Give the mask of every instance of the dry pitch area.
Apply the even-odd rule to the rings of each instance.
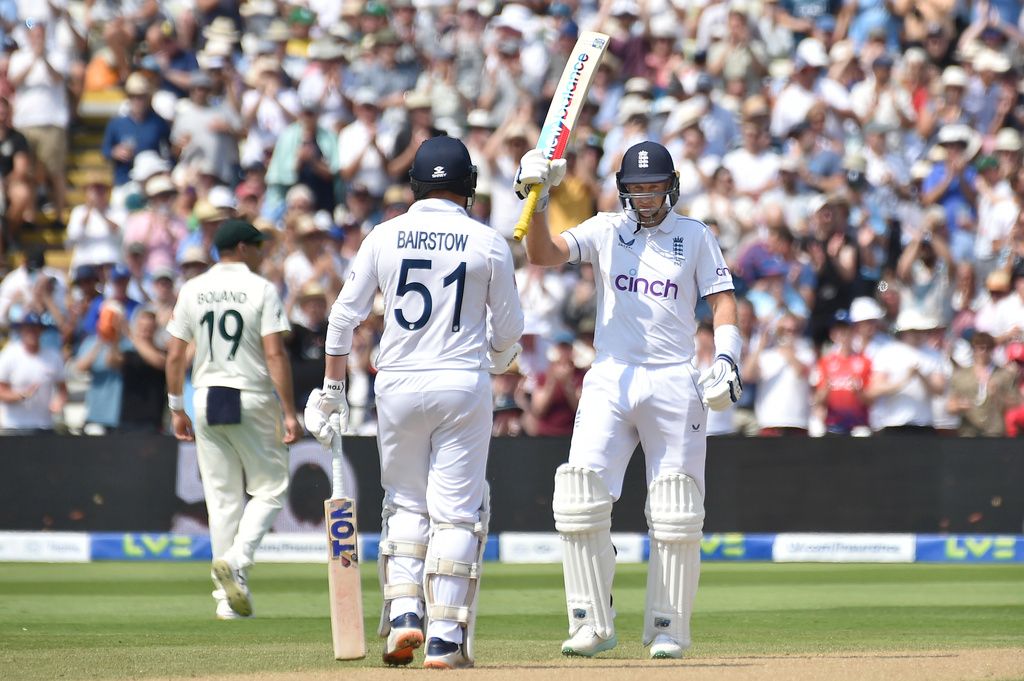
[[[458,678],[574,681],[747,680],[903,681],[1024,679],[1024,565],[841,565],[706,563],[694,619],[694,646],[688,659],[680,662],[648,661],[639,643],[645,565],[620,566],[614,590],[620,646],[596,660],[566,660],[557,648],[566,630],[560,566],[486,565],[478,632],[478,669],[450,673]],[[369,655],[366,660],[342,664],[331,659],[324,565],[261,565],[251,575],[258,618],[242,622],[214,622],[205,564],[101,563],[85,565],[0,565],[0,679],[178,679],[275,681],[420,678],[431,672],[415,669],[385,670],[379,663],[380,642],[374,637],[379,603],[374,566],[363,566]]]

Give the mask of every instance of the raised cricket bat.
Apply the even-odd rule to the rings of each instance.
[[[343,471],[343,453],[341,437],[337,435],[332,442],[332,496],[324,502],[328,547],[328,576],[332,634],[334,655],[336,660],[347,660],[363,658],[366,654],[360,576],[358,556],[358,538],[355,500],[346,494]]]
[[[549,162],[563,157],[599,63],[609,43],[609,35],[589,31],[581,33],[572,51],[552,99],[536,146]],[[526,200],[512,237],[518,241],[526,235],[542,191],[542,186],[533,186]]]

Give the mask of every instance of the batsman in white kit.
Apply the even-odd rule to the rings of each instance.
[[[291,329],[274,285],[254,272],[259,266],[264,235],[244,220],[228,220],[217,230],[214,239],[221,261],[182,286],[167,330],[170,336],[166,369],[169,405],[176,438],[195,442],[208,513],[213,557],[212,570],[217,618],[227,620],[253,616],[253,605],[246,578],[257,547],[286,501],[289,481],[287,445],[299,439],[302,431],[295,414],[291,370],[284,347],[284,334]],[[195,342],[193,370],[195,425],[184,411],[182,392],[189,342]]]
[[[671,211],[679,196],[679,181],[668,150],[648,140],[626,150],[616,180],[624,212],[602,213],[559,235],[552,235],[541,213],[526,236],[529,261],[544,266],[591,262],[597,282],[596,358],[584,381],[567,462],[556,470],[553,506],[556,528],[561,535],[570,638],[562,644],[563,655],[591,656],[616,646],[612,592],[615,556],[610,534],[612,506],[621,493],[626,466],[639,441],[645,454],[648,491],[646,514],[651,539],[643,638],[652,658],[679,658],[691,642],[690,621],[699,577],[704,505],[707,407],[722,411],[738,400],[742,389],[738,370],[741,348],[732,278],[713,233],[702,223]],[[564,161],[547,162],[536,149],[523,156],[514,188],[522,199],[536,183],[547,189],[559,183],[565,172]],[[702,295],[712,309],[717,358],[699,378],[694,365],[695,306]]]
[[[518,355],[523,322],[510,250],[500,234],[466,215],[475,193],[476,171],[465,146],[454,138],[436,137],[420,145],[409,174],[415,201],[407,213],[376,226],[365,238],[353,262],[351,273],[331,311],[326,348],[326,373],[323,389],[312,393],[305,411],[306,427],[326,446],[334,435],[331,414],[340,413],[343,426],[348,412],[345,394],[346,363],[355,327],[369,314],[377,289],[384,295],[384,329],[376,362],[378,372],[375,385],[382,486],[385,492],[378,569],[384,598],[379,634],[387,639],[382,659],[390,665],[409,664],[427,636],[424,667],[442,669],[472,666],[475,617],[489,514],[488,489],[485,476],[492,421],[491,373],[503,374]]]

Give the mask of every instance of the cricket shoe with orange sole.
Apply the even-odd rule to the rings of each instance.
[[[386,648],[383,655],[383,661],[389,665],[407,665],[412,662],[415,650],[423,645],[424,637],[421,618],[413,613],[407,613],[391,620],[391,628],[387,639]]]
[[[462,645],[434,637],[428,641],[423,667],[429,669],[447,670],[473,667],[472,663],[465,655]]]

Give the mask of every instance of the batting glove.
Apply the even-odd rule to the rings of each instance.
[[[716,411],[724,411],[737,402],[742,394],[742,384],[736,363],[726,355],[718,355],[712,365],[703,371],[699,379],[699,383],[702,389],[702,400],[704,405]]]
[[[332,389],[315,389],[310,394],[304,412],[304,421],[307,429],[324,447],[330,447],[334,435],[340,436],[347,427],[349,410],[344,390],[344,383],[331,383]]]
[[[493,349],[489,349],[488,356],[489,363],[488,370],[491,375],[500,375],[506,373],[519,356],[522,350],[521,344],[517,342],[505,350],[500,352]]]
[[[566,173],[566,163],[564,159],[558,159],[550,162],[545,158],[540,150],[535,148],[527,152],[522,159],[516,175],[513,188],[520,199],[525,199],[529,193],[532,186],[538,184],[542,185],[542,201],[546,198],[549,188],[560,184]]]

